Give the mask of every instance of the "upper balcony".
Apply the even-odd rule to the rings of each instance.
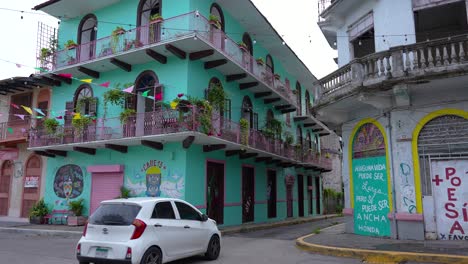
[[[30,118],[25,118],[25,120],[21,120],[21,119],[13,121],[6,122],[0,123],[0,145],[15,145],[19,143],[25,143],[29,136],[29,130],[31,126]]]
[[[167,109],[163,108],[155,112],[139,113],[123,121],[119,118],[112,118],[100,119],[94,124],[90,124],[80,131],[73,127],[62,127],[53,133],[43,130],[31,131],[30,149],[39,154],[51,157],[58,155],[66,156],[67,151],[77,151],[93,155],[97,149],[106,148],[126,153],[129,146],[142,145],[157,149],[162,151],[165,143],[182,142],[183,148],[189,148],[191,144],[203,145],[203,151],[208,152],[218,150],[225,150],[225,156],[239,155],[240,159],[256,158],[256,162],[265,162],[285,167],[297,166],[320,171],[328,171],[332,170],[331,161],[324,153],[320,155],[309,150],[298,146],[288,145],[280,140],[269,137],[260,131],[241,127],[239,124],[215,114],[211,115],[211,120],[207,122],[205,112],[194,107],[186,110],[176,109]]]
[[[215,68],[225,75],[228,82],[237,81],[240,89],[250,89],[259,98],[263,98],[266,104],[274,103],[276,107],[284,113],[296,110],[296,98],[291,89],[278,79],[262,64],[257,63],[251,54],[214,25],[206,18],[197,12],[192,12],[187,14],[165,19],[162,21],[125,31],[68,49],[61,50],[50,56],[43,64],[48,66],[50,71],[44,74],[58,81],[64,81],[56,74],[65,73],[70,73],[77,77],[87,75],[98,79],[101,72],[107,72],[119,69],[129,72],[133,65],[149,63],[152,59],[166,65],[169,56],[174,56],[180,59],[203,60],[205,69],[211,69]]]
[[[386,51],[375,53],[362,58],[356,59],[320,80],[318,100],[312,111],[322,120],[331,121],[336,113],[346,115],[364,105],[370,105],[375,109],[386,109],[397,106],[409,106],[412,98],[425,97],[429,94],[436,99],[441,92],[443,97],[448,94],[460,94],[466,81],[461,78],[468,69],[468,58],[466,53],[468,49],[468,34],[458,36],[391,48]],[[336,120],[332,123],[343,123]],[[346,121],[346,116],[340,121]],[[380,93],[380,98],[376,95]]]

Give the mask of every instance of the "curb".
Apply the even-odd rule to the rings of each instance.
[[[37,235],[48,236],[71,236],[79,238],[82,234],[82,232],[76,231],[56,230],[35,229],[19,228],[14,228],[0,227],[0,232],[7,233],[25,233]]]
[[[296,239],[296,247],[304,251],[312,252],[324,255],[343,257],[358,258],[368,263],[386,263],[391,264],[400,263],[404,263],[408,261],[419,262],[442,263],[461,264],[468,263],[468,256],[440,254],[419,253],[396,251],[390,251],[374,250],[351,248],[347,248],[327,246],[305,242],[305,239],[316,234],[310,234]],[[332,226],[327,228],[333,228]]]

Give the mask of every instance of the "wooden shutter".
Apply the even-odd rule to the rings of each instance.
[[[231,99],[225,99],[224,114],[225,119],[231,120]]]
[[[155,94],[154,92],[155,97],[155,101],[154,99],[155,105],[154,109],[157,110],[161,109],[161,104],[158,104],[158,102],[162,102],[164,100],[163,87],[161,84],[158,84],[155,88]]]
[[[254,113],[253,116],[253,128],[256,130],[258,130],[259,125],[258,124],[258,113]]]
[[[71,126],[73,116],[72,114],[74,111],[74,102],[72,101],[70,101],[65,103],[65,109],[66,111],[64,117],[64,125],[67,126]]]
[[[89,105],[89,109],[88,113],[85,114],[88,114],[90,116],[96,116],[97,118],[97,114],[98,98],[96,97],[94,97],[94,101],[91,101]]]

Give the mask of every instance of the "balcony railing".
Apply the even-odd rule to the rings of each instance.
[[[359,87],[370,87],[381,84],[386,81],[408,80],[415,79],[421,76],[428,78],[445,74],[460,72],[460,66],[466,66],[468,61],[467,50],[468,52],[468,34],[458,36],[403,46],[395,47],[389,50],[371,54],[365,57],[355,60],[323,78],[319,81],[320,87],[318,106],[332,101],[339,97],[351,94],[357,91]]]
[[[129,52],[137,50],[162,43],[166,43],[188,37],[199,38],[210,44],[218,51],[262,82],[273,90],[280,94],[292,105],[296,105],[296,98],[291,89],[279,80],[276,80],[271,72],[267,70],[265,66],[257,64],[255,59],[246,51],[240,48],[239,45],[222,31],[210,24],[209,20],[197,12],[192,12],[187,14],[165,19],[164,21],[143,26],[122,32],[122,34],[117,34],[79,45],[71,49],[60,50],[53,55],[52,70],[57,70],[74,65]],[[47,62],[42,63],[46,65],[51,64]]]
[[[30,127],[30,119],[25,118],[25,120],[17,120],[1,123],[0,124],[0,140],[3,141],[14,140],[28,137],[28,135]]]
[[[216,138],[240,145],[244,145],[253,149],[274,154],[301,163],[306,163],[321,169],[331,170],[331,160],[322,158],[311,151],[302,149],[285,143],[278,139],[272,139],[266,136],[260,131],[251,129],[246,131],[242,131],[239,124],[213,113],[211,120],[211,125],[199,121],[205,117],[203,113],[194,109],[190,110],[185,113],[178,110],[166,109],[162,109],[154,112],[141,113],[129,118],[122,124],[119,118],[110,118],[100,119],[94,124],[88,125],[88,127],[81,132],[72,127],[67,127],[59,129],[55,134],[50,134],[43,130],[32,131],[30,136],[29,147],[34,148],[55,146],[67,144],[84,143],[88,143],[97,141],[112,140],[149,136],[168,135],[185,132],[197,132],[205,134],[211,137]]]
[[[321,17],[321,14],[331,5],[334,0],[318,0],[318,20],[319,22],[323,20]]]

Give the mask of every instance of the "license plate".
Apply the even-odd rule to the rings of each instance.
[[[96,250],[95,257],[98,258],[107,258],[108,254],[108,249],[104,248],[97,248]]]

